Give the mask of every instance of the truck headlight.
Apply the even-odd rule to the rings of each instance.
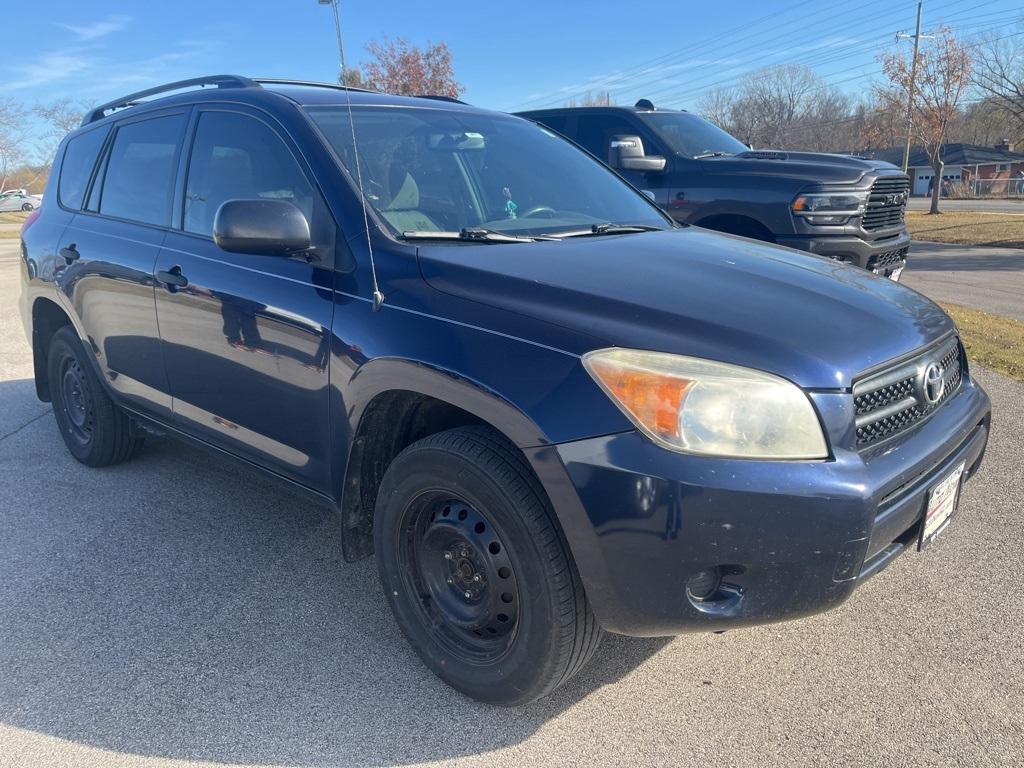
[[[851,217],[863,214],[866,209],[869,191],[858,192],[826,192],[801,194],[796,197],[791,205],[791,209],[794,214],[806,218],[809,223],[816,225],[829,225],[844,224]]]
[[[672,354],[614,348],[590,352],[582,358],[587,372],[642,432],[661,446],[681,452],[714,456],[759,459],[822,459],[829,455],[821,425],[807,395],[792,382],[764,372],[728,364]]]

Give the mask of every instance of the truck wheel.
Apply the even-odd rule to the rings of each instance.
[[[56,420],[62,437],[70,453],[82,463],[95,468],[121,462],[131,457],[141,442],[130,417],[114,404],[104,389],[85,355],[82,344],[72,327],[66,326],[56,332],[50,344],[48,363],[49,388]]]
[[[473,427],[450,430],[425,438],[404,449],[389,467],[379,490],[374,527],[375,546],[383,588],[401,629],[426,665],[445,682],[474,699],[498,705],[520,705],[546,695],[574,675],[594,653],[602,636],[547,497],[518,450],[489,429]]]

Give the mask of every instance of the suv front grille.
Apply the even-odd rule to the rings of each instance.
[[[876,180],[872,186],[862,222],[863,229],[869,231],[902,225],[904,218],[904,213],[910,188],[909,178],[903,175],[883,176]]]
[[[856,438],[858,447],[863,448],[904,431],[935,411],[960,387],[963,378],[964,358],[958,338],[955,336],[905,362],[856,382],[853,389],[856,417]]]

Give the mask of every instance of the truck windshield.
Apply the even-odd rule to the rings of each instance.
[[[431,232],[446,233],[483,230],[511,235],[551,235],[609,223],[664,229],[674,226],[657,207],[598,162],[549,130],[520,119],[485,113],[437,109],[359,106],[352,109],[363,190],[367,202],[397,235],[412,233],[420,238]],[[357,177],[348,107],[307,108],[353,179]]]
[[[646,112],[638,114],[670,147],[674,152],[685,157],[692,158],[725,154],[731,155],[747,151],[747,146],[723,130],[696,115],[685,112]]]

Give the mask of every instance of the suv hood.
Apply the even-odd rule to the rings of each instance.
[[[931,342],[954,328],[953,323],[934,302],[885,278],[817,256],[695,228],[679,230],[506,245],[421,245],[418,258],[423,278],[437,290],[597,337],[598,346],[617,346],[683,354],[737,364],[775,373],[809,389],[847,388],[858,373]]]
[[[868,171],[901,172],[899,168],[887,162],[835,154],[784,151],[780,150],[753,150],[736,155],[704,158],[699,162],[707,173],[787,177],[810,183],[857,183]]]

